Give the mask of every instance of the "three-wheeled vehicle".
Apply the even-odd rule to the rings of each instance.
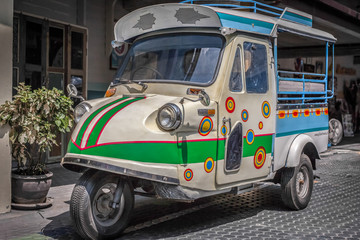
[[[283,203],[288,207],[297,210],[304,209],[309,203],[313,187],[313,173],[320,152],[327,150],[328,140],[328,115],[327,100],[333,96],[333,85],[328,74],[329,63],[328,57],[336,40],[331,34],[312,28],[312,16],[290,8],[283,9],[249,0],[235,1],[225,4],[194,5],[188,1],[178,4],[162,4],[138,9],[126,15],[116,23],[114,47],[128,50],[104,98],[81,102],[74,111],[77,125],[72,134],[67,153],[62,160],[62,166],[70,170],[84,173],[74,188],[71,199],[70,212],[78,233],[85,238],[115,237],[121,233],[127,225],[134,203],[134,190],[159,198],[187,201],[225,192],[240,192],[251,190],[261,182],[281,183]],[[308,41],[322,42],[326,61],[324,74],[284,71],[278,70],[278,46],[290,47]]]

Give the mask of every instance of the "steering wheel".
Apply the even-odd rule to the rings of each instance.
[[[164,79],[164,77],[159,71],[154,68],[146,66],[141,66],[137,68],[132,72],[131,77],[132,80],[134,76],[135,76],[136,72],[140,70],[141,69],[147,69],[153,71],[158,76],[162,79]]]

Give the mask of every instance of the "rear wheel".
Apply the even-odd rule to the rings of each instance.
[[[115,196],[115,192],[119,181],[119,176],[110,173],[89,171],[84,174],[74,188],[71,198],[70,209],[71,216],[77,231],[83,238],[97,239],[108,238],[113,238],[119,235],[126,227],[132,211],[134,202],[134,196],[133,191],[128,182],[124,182],[119,205],[113,209],[112,206]]]
[[[287,168],[283,171],[281,179],[282,195],[282,199],[285,205],[291,209],[298,210],[306,208],[311,198],[313,186],[313,172],[312,165],[309,158],[306,154],[302,154],[300,158],[300,162],[298,166],[294,168]]]
[[[329,132],[328,134],[329,140],[332,145],[336,145],[341,142],[341,141],[343,137],[343,128],[341,123],[339,120],[332,118],[334,119],[330,119],[329,124]]]

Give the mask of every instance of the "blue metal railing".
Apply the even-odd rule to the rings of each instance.
[[[320,74],[312,73],[300,72],[280,71],[279,69],[277,78],[278,82],[281,81],[298,82],[302,83],[302,91],[280,91],[279,88],[279,83],[278,86],[278,94],[291,95],[300,95],[303,97],[278,97],[278,100],[301,100],[303,104],[307,100],[324,99],[322,100],[326,99],[327,91],[326,92],[327,86],[327,78],[326,74]],[[314,83],[323,84],[324,91],[306,91],[306,83]],[[280,76],[281,73],[284,74],[300,75],[301,77],[297,78],[283,77]],[[325,97],[306,97],[306,95],[322,95]],[[318,77],[322,79],[315,79],[305,78],[305,76],[309,76]]]
[[[300,103],[303,104],[311,104],[315,102],[320,103],[326,103],[328,99],[332,98],[334,94],[334,77],[332,76],[331,90],[328,90],[328,62],[329,64],[328,56],[328,52],[329,44],[330,43],[326,42],[325,69],[325,74],[310,73],[304,72],[300,72],[282,71],[277,69],[277,41],[275,41],[275,54],[274,54],[276,66],[275,73],[276,71],[277,85],[277,91],[279,104],[282,104],[282,100],[283,101],[291,101],[283,104],[291,105],[291,104],[295,105]],[[280,81],[297,82],[302,83],[302,91],[279,91],[279,85]],[[314,83],[323,84],[323,91],[312,91],[311,90],[306,91],[306,83]],[[334,43],[332,46],[332,75],[334,75]],[[279,74],[298,75],[301,77],[283,77]],[[314,79],[308,77],[316,77],[321,79]],[[310,96],[315,95],[317,96]],[[297,103],[290,103],[295,102]]]
[[[179,3],[188,3],[193,4],[195,3],[207,6],[209,6],[227,8],[233,9],[248,10],[255,12],[253,13],[261,12],[277,17],[281,16],[284,10],[284,9],[255,1],[251,0],[233,0],[227,1],[225,2],[230,2],[229,4],[213,3],[203,3],[205,2],[209,2],[211,1],[201,0],[186,0]],[[247,4],[251,4],[248,6],[240,5],[243,3]]]

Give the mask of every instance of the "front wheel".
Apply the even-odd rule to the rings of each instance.
[[[282,199],[285,205],[291,209],[298,210],[306,208],[311,198],[313,186],[313,170],[312,165],[309,158],[306,154],[302,154],[300,158],[300,162],[298,166],[294,168],[287,168],[283,171],[281,179]]]
[[[70,208],[70,214],[77,231],[83,238],[92,239],[113,238],[119,235],[124,230],[128,223],[134,204],[134,196],[133,191],[128,182],[124,181],[120,202],[116,208],[112,208],[116,189],[119,182],[119,176],[111,173],[88,171],[80,178],[78,183],[75,186],[71,197]]]

